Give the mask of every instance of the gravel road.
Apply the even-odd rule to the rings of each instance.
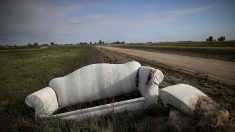
[[[235,84],[235,62],[226,61],[220,60],[203,58],[186,56],[171,54],[155,52],[139,50],[118,48],[109,46],[99,46],[99,48],[102,48],[128,55],[138,57],[147,60],[156,62],[186,70],[205,74],[213,78],[214,78],[225,81],[230,83]]]

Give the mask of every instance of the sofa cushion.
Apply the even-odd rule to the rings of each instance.
[[[200,96],[201,97],[207,97],[207,95],[203,93],[203,92],[196,88],[192,86],[185,84],[177,84],[179,85],[175,85],[164,88],[160,90],[160,94],[159,95],[161,100],[162,100],[164,105],[170,105],[187,114],[191,114],[194,111],[195,107],[196,104]]]
[[[134,61],[123,64],[108,64],[104,63],[85,66],[71,73],[66,76],[53,79],[49,82],[49,86],[54,89],[57,95],[58,99],[58,103],[59,107],[69,106],[74,104],[86,102],[95,100],[114,96],[131,92],[137,90],[136,83],[136,77],[138,70],[141,65],[137,62]]]

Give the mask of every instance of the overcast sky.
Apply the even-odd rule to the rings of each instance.
[[[103,40],[109,42],[119,40],[123,40],[127,42],[166,41],[172,41],[191,40],[196,41],[204,40],[210,35],[215,37],[226,36],[226,39],[235,39],[235,0],[0,0],[0,44],[24,44],[36,42],[41,43],[48,43],[52,42],[59,43],[69,43],[86,42]]]

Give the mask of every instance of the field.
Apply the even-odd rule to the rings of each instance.
[[[3,50],[0,51],[0,85],[1,90],[0,95],[1,100],[0,109],[0,130],[7,131],[204,131],[212,129],[208,125],[209,119],[201,124],[201,120],[196,120],[194,116],[185,118],[180,122],[187,122],[182,124],[175,122],[169,121],[168,116],[169,110],[157,107],[153,109],[142,112],[126,112],[122,114],[112,114],[102,117],[96,117],[81,121],[74,121],[52,120],[39,120],[41,119],[34,120],[33,111],[25,105],[24,100],[27,95],[35,91],[47,86],[49,81],[53,78],[65,75],[81,67],[89,64],[105,62],[110,63],[124,63],[130,60],[137,60],[143,65],[148,65],[162,70],[166,77],[160,86],[161,88],[180,83],[186,83],[197,87],[214,99],[215,101],[228,110],[233,118],[235,117],[234,94],[234,85],[230,85],[223,82],[211,80],[209,77],[201,74],[196,74],[184,71],[183,70],[148,61],[135,57],[117,53],[111,51],[106,49],[89,46],[59,46],[57,47],[51,47],[44,49],[35,49]],[[220,130],[230,130],[230,127],[225,125],[225,127],[221,127]]]

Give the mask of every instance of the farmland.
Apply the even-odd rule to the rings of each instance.
[[[27,95],[35,91],[47,86],[49,81],[53,78],[66,75],[71,72],[81,67],[89,64],[106,62],[107,63],[124,63],[133,60],[139,61],[143,65],[148,65],[159,69],[163,71],[165,78],[163,82],[160,86],[161,88],[180,83],[186,83],[197,87],[208,95],[218,103],[229,111],[231,116],[235,118],[234,95],[234,86],[220,81],[216,81],[203,74],[197,74],[174,67],[172,67],[159,63],[153,62],[136,57],[118,53],[107,49],[91,46],[57,46],[44,49],[34,49],[4,50],[0,51],[0,65],[1,69],[0,74],[1,101],[0,108],[0,130],[17,131],[88,131],[166,131],[171,130],[180,131],[178,130],[186,131],[190,130],[195,132],[200,123],[193,119],[183,125],[168,121],[168,110],[161,108],[156,108],[142,112],[126,112],[122,114],[112,114],[102,117],[96,117],[81,121],[43,120],[34,120],[34,114],[32,110],[24,104],[24,100]],[[207,128],[200,128],[203,130],[207,130]]]

